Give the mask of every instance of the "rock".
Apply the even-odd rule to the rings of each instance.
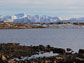
[[[84,54],[84,49],[79,49],[79,53],[78,51],[79,54]]]
[[[53,53],[60,53],[58,54],[62,53],[61,54],[65,53],[65,50],[61,48],[54,48],[53,51]]]
[[[8,59],[4,56],[3,56],[1,57],[3,61]]]

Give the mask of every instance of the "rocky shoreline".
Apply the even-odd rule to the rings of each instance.
[[[84,23],[20,23],[6,22],[0,22],[0,29],[27,29],[40,28],[84,28]]]
[[[18,43],[1,43],[0,46],[0,63],[84,63],[84,49],[79,49],[79,50],[76,54],[71,48],[67,48],[66,50],[62,48],[58,48],[52,47],[49,45],[45,46],[41,45],[37,46],[25,46],[21,45]],[[53,54],[58,54],[56,55],[49,56],[37,57],[33,56],[34,55],[37,54],[37,55],[46,53],[47,52],[53,52]],[[31,57],[32,56],[33,57],[30,59],[28,58]]]

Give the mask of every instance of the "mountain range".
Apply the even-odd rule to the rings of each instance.
[[[0,21],[9,22],[16,22],[17,23],[21,22],[34,23],[38,23],[36,22],[43,23],[50,23],[63,22],[84,22],[84,17],[76,18],[71,18],[67,20],[62,20],[58,17],[45,16],[33,15],[29,15],[22,13],[18,14],[17,14],[13,16],[0,16]]]

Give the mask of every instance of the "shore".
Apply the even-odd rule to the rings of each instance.
[[[84,28],[84,23],[20,23],[6,22],[0,22],[0,29],[27,29],[40,28]]]
[[[84,49],[78,49],[80,50],[76,53],[70,48],[65,49],[61,48],[58,48],[52,47],[49,45],[45,46],[41,45],[37,46],[25,46],[21,45],[18,43],[3,43],[1,44],[0,45],[0,63],[78,63],[82,62],[83,63],[84,61]],[[47,57],[45,53],[47,53],[48,52],[53,52],[53,54],[52,56],[51,54],[51,57],[49,53],[49,57],[48,55]],[[45,54],[43,57],[42,54]],[[58,54],[56,55],[54,55],[54,54]],[[40,55],[42,56],[37,56]]]

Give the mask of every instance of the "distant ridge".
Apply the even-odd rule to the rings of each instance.
[[[13,16],[0,16],[0,21],[11,22],[34,22],[32,23],[37,22],[48,23],[55,22],[59,22],[61,20],[57,17],[45,16],[33,15],[33,16],[22,13],[18,14],[17,14]]]
[[[17,14],[13,16],[1,16],[0,14],[0,21],[9,22],[13,22],[20,23],[18,22],[22,23],[26,22],[27,23],[38,23],[36,22],[43,23],[51,23],[64,22],[84,22],[84,17],[76,18],[71,18],[67,20],[63,20],[58,17],[44,16],[36,15],[30,16],[32,15],[28,15],[24,13],[19,13],[21,14]]]

